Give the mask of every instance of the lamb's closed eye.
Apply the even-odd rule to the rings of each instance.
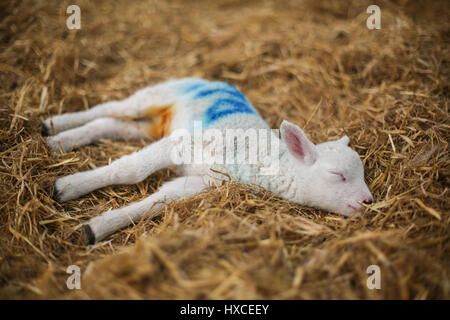
[[[331,170],[327,171],[332,175],[339,178],[340,180],[344,182],[347,181],[347,180],[343,173],[337,171]]]

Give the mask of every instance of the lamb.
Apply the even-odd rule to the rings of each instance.
[[[374,200],[365,182],[363,165],[357,153],[348,146],[349,138],[345,136],[336,141],[330,141],[314,145],[298,126],[285,120],[280,127],[280,136],[270,128],[243,94],[233,86],[225,82],[191,78],[171,80],[144,88],[124,100],[104,103],[85,111],[64,114],[48,118],[42,125],[42,135],[49,136],[45,142],[53,152],[69,151],[74,147],[93,143],[103,138],[131,140],[145,138],[159,139],[138,151],[120,158],[103,167],[58,178],[54,187],[54,197],[58,202],[75,199],[97,189],[110,185],[138,183],[159,169],[175,165],[180,177],[163,184],[157,192],[138,202],[119,209],[107,211],[92,219],[85,225],[84,230],[88,243],[92,244],[144,217],[150,218],[155,215],[165,202],[191,196],[217,184],[225,173],[231,178],[246,184],[258,185],[287,200],[304,205],[348,216],[360,214]],[[192,161],[192,154],[198,154],[196,133],[212,133],[210,139],[200,139],[200,149],[205,148],[210,156]],[[269,140],[252,141],[251,130],[266,133]],[[222,134],[234,132],[231,138],[221,139]],[[237,140],[244,141],[238,147]],[[240,157],[241,162],[234,161]],[[228,152],[224,157],[223,150]]]

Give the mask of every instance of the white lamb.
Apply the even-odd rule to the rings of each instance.
[[[373,198],[364,180],[363,165],[357,153],[348,147],[349,139],[346,135],[338,140],[314,145],[299,127],[287,121],[283,121],[280,128],[281,140],[269,127],[241,92],[228,83],[192,78],[185,78],[166,82],[144,88],[124,100],[104,103],[85,111],[64,114],[47,119],[42,126],[43,135],[55,134],[47,139],[48,148],[56,152],[69,150],[76,146],[86,145],[104,138],[122,139],[159,138],[159,140],[132,154],[124,156],[103,167],[58,178],[55,183],[55,198],[59,201],[75,199],[92,191],[109,185],[138,183],[157,170],[175,165],[182,176],[162,185],[159,191],[143,200],[120,209],[107,211],[89,221],[84,230],[90,244],[94,243],[140,219],[145,215],[152,217],[161,207],[163,202],[193,195],[210,186],[223,172],[243,183],[258,184],[283,198],[293,202],[349,216],[364,210],[364,204],[372,204]],[[202,139],[201,147],[214,146],[212,161],[180,162],[180,138],[179,131],[193,134],[200,122],[202,132],[213,131],[215,139]],[[249,129],[269,132],[270,147],[265,143],[259,143],[257,148],[247,139],[243,145],[237,146],[237,140],[242,139],[242,132]],[[275,172],[266,171],[268,162],[259,160],[272,151],[272,161],[276,161]],[[223,143],[217,137],[217,133],[234,132],[235,136]],[[198,149],[189,145],[183,155],[193,152],[195,159]],[[223,159],[220,148],[234,151]],[[255,162],[247,161],[255,155],[259,159]],[[240,157],[246,161],[233,161],[233,157]],[[182,140],[184,144],[192,140]]]

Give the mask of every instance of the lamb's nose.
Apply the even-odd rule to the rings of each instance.
[[[363,203],[369,205],[373,203],[373,198],[369,197],[371,198],[365,198],[367,199],[363,200]]]

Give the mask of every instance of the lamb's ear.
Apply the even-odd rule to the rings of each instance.
[[[348,145],[350,141],[348,136],[346,135],[344,136],[338,140],[336,141],[343,144]]]
[[[280,127],[281,138],[284,142],[293,156],[302,162],[308,165],[312,165],[316,160],[317,156],[316,151],[316,146],[308,139],[303,131],[296,125],[284,120]]]

